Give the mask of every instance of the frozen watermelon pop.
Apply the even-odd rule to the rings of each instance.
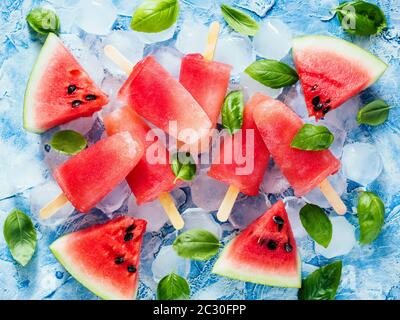
[[[326,197],[338,214],[345,214],[347,210],[345,206],[337,194],[330,185],[327,178],[338,171],[341,165],[339,160],[335,158],[329,150],[317,151],[308,151],[300,150],[290,147],[293,139],[304,124],[300,117],[288,107],[281,102],[266,96],[255,108],[253,115],[255,122],[264,141],[274,160],[292,186],[297,196],[302,196],[319,186]]]
[[[264,175],[269,163],[270,155],[259,133],[253,118],[253,113],[256,106],[267,98],[260,94],[255,94],[248,102],[245,108],[242,130],[242,140],[240,141],[241,149],[235,148],[235,139],[238,139],[237,133],[236,135],[226,137],[221,145],[219,155],[212,166],[208,174],[211,177],[222,182],[231,185],[217,215],[218,219],[223,222],[227,221],[237,197],[240,191],[249,196],[256,196],[259,192],[259,187],[263,179]],[[233,152],[246,156],[247,160],[251,156],[247,154],[247,142],[246,135],[251,129],[254,134],[254,148],[251,148],[253,165],[253,170],[246,174],[241,174],[239,169],[243,169],[248,164],[236,162],[239,157],[234,156],[233,159],[224,159],[225,149],[225,145],[232,146]]]
[[[70,159],[54,171],[53,175],[64,193],[61,195],[40,212],[41,218],[48,218],[59,208],[69,201],[79,211],[84,213],[89,211],[119,184],[123,181],[136,165],[142,157],[144,152],[144,148],[142,142],[138,139],[133,138],[129,132],[123,132],[102,140]]]

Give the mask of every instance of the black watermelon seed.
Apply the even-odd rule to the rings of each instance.
[[[319,105],[321,100],[320,97],[321,96],[317,96],[312,99],[312,103],[314,106],[318,106]]]
[[[273,240],[269,240],[269,242],[267,244],[267,248],[271,250],[276,250],[278,246],[277,242]]]
[[[92,101],[97,99],[97,96],[95,95],[90,94],[89,96],[88,94],[85,98],[86,101]]]
[[[293,251],[293,248],[291,244],[289,243],[285,243],[284,246],[285,251],[288,253],[289,253]]]
[[[279,216],[274,216],[273,219],[274,222],[279,225],[282,225],[286,222]]]
[[[135,224],[133,224],[127,228],[125,232],[128,233],[130,233],[135,230],[136,227]]]
[[[325,108],[324,108],[322,112],[324,115],[328,113],[331,109],[331,107],[329,106]]]
[[[125,261],[126,260],[122,257],[117,257],[115,260],[115,264],[119,265],[124,263]]]
[[[312,87],[311,86],[311,91],[316,91],[317,90],[319,86],[317,84],[315,85]]]
[[[131,265],[130,264],[127,268],[128,272],[131,273],[135,273],[137,270],[135,266]]]
[[[51,146],[47,144],[43,146],[45,147],[44,148],[46,152],[50,152],[51,148]]]
[[[75,85],[71,85],[69,86],[68,87],[68,94],[72,94],[77,90],[77,86]]]
[[[321,104],[316,105],[318,106],[314,106],[314,110],[317,111],[317,112],[322,110],[323,109],[323,105]]]
[[[133,233],[127,233],[124,238],[124,241],[127,242],[132,240],[134,236]]]
[[[74,100],[72,103],[72,107],[75,108],[79,107],[82,103],[82,101],[80,100]]]
[[[329,104],[331,103],[331,99],[327,99],[329,100],[325,100],[327,101],[324,103]]]

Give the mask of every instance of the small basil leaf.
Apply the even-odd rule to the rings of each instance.
[[[131,28],[136,31],[148,33],[155,33],[160,32],[169,28],[176,22],[178,17],[179,11],[179,4],[178,0],[147,0],[137,8],[135,12],[131,21]]]
[[[315,241],[322,246],[326,248],[328,247],[331,241],[332,237],[332,224],[331,222],[323,210],[318,206],[310,204],[306,204],[300,211],[300,217],[302,225],[311,237]]]
[[[375,194],[371,192],[363,192],[359,198],[357,210],[360,227],[360,244],[369,244],[373,242],[379,235],[381,231],[384,224],[385,208],[383,201]]]
[[[302,287],[299,291],[298,296],[299,300],[334,300],[336,295],[337,290],[339,286],[342,272],[342,261],[338,261],[323,267],[317,270],[307,277],[302,283]]]
[[[188,181],[192,181],[196,175],[197,167],[195,162],[191,155],[188,153],[176,153],[172,158],[172,162],[171,164],[172,170],[176,177],[176,181],[181,180]]]
[[[27,265],[31,259],[34,253],[36,248],[37,238],[37,234],[33,224],[30,218],[26,214],[21,211],[17,210],[13,210],[9,215],[5,221],[3,231],[6,242],[14,259],[23,266]]]
[[[70,155],[74,155],[78,153],[87,147],[87,140],[79,133],[75,131],[71,130],[66,130],[64,131],[60,131],[55,134],[54,135],[49,143],[51,147],[60,152],[66,154]]]
[[[221,9],[223,16],[225,20],[231,28],[240,33],[244,35],[252,36],[256,35],[259,30],[259,26],[254,19],[253,19],[248,15],[241,11],[226,5],[221,5]]]
[[[362,36],[379,34],[387,25],[386,17],[382,11],[377,5],[363,1],[351,1],[349,2],[345,2],[332,10],[337,13],[339,21],[343,29],[350,34]]]
[[[383,124],[387,120],[389,116],[389,112],[391,108],[387,105],[385,101],[381,100],[376,100],[364,106],[359,112],[357,119],[359,124],[364,124],[373,126],[377,126]]]
[[[30,27],[36,32],[40,34],[45,35],[49,33],[53,33],[58,34],[60,28],[60,24],[59,19],[55,12],[49,9],[39,7],[32,10],[30,12],[27,16],[26,19]]]
[[[233,91],[226,97],[224,103],[222,111],[222,124],[224,128],[228,129],[229,133],[233,135],[236,131],[241,129],[243,124],[244,100],[243,91]]]
[[[186,280],[175,273],[171,273],[171,274],[165,277],[158,283],[157,292],[157,300],[188,300],[190,296],[190,288]]]
[[[275,89],[277,89],[291,85],[295,83],[300,79],[296,71],[285,63],[273,60],[258,60],[249,66],[245,71],[248,75],[257,81],[266,86]]]
[[[173,247],[179,256],[190,259],[200,261],[208,260],[217,254],[220,247],[220,243],[217,237],[213,234],[205,230],[201,230],[193,229],[179,235],[173,244]]]
[[[297,149],[311,151],[315,151],[326,150],[331,146],[334,141],[334,136],[329,130],[329,129],[323,126],[317,126],[310,124],[305,124],[299,131],[294,138],[291,144],[291,147]]]

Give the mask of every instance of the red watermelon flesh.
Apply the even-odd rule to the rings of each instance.
[[[337,38],[325,36],[306,36],[294,39],[293,48],[293,55],[305,96],[307,106],[310,116],[314,116],[318,119],[322,118],[330,111],[337,108],[352,97],[370,86],[379,79],[386,69],[387,65],[375,56],[361,48],[351,43]]]
[[[146,148],[144,155],[135,168],[131,172],[126,179],[139,205],[152,201],[158,198],[161,193],[171,191],[177,187],[176,178],[173,172],[169,161],[170,155],[166,147],[156,138],[151,141],[147,141],[146,136],[150,134],[151,128],[129,107],[124,107],[113,112],[105,117],[104,122],[108,135],[112,135],[122,131],[127,131],[142,141]],[[159,160],[155,162],[148,161],[147,156],[151,157],[154,153]],[[152,153],[151,150],[155,150],[159,152]],[[149,150],[149,155],[146,154]]]
[[[262,216],[255,221],[230,242],[223,251],[216,263],[213,269],[213,273],[227,277],[248,282],[272,286],[300,288],[301,284],[301,263],[295,241],[285,207],[283,202],[279,201]]]
[[[267,98],[260,94],[256,94],[248,102],[244,110],[243,133],[241,138],[236,134],[232,136],[227,136],[221,144],[220,151],[218,157],[214,160],[208,175],[213,178],[227,184],[236,186],[242,192],[250,196],[256,196],[259,192],[259,188],[264,176],[266,170],[268,166],[270,157],[269,152],[264,143],[262,138],[259,133],[253,118],[253,112],[255,107],[261,102]],[[224,154],[225,146],[232,147],[232,153],[236,153],[247,158],[248,163],[252,163],[253,168],[250,172],[245,174],[239,171],[244,169],[248,164],[242,162],[238,156],[234,156],[234,159],[225,159]],[[254,147],[250,147],[250,155],[247,147],[246,130],[252,130],[254,134]],[[235,148],[235,141],[239,142],[242,148]]]
[[[73,157],[54,171],[53,175],[68,199],[79,212],[88,212],[120,183],[121,183],[132,170],[143,156],[144,148],[141,141],[132,137],[128,132],[123,132],[102,140]]]
[[[146,221],[127,217],[120,217],[105,224],[96,226],[66,235],[55,241],[50,247],[51,250],[58,260],[73,277],[83,285],[101,298],[111,300],[130,300],[136,298],[139,277],[138,273],[143,235],[146,229]]]
[[[24,110],[24,126],[26,130],[37,133],[41,133],[47,130],[80,117],[87,117],[100,110],[109,101],[107,96],[100,90],[57,36],[53,34],[49,34],[30,76],[25,95]]]

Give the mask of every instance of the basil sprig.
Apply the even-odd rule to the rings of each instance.
[[[334,300],[339,286],[342,272],[342,261],[338,261],[323,267],[317,270],[307,277],[302,283],[302,287],[299,291],[298,296],[299,300]]]
[[[258,60],[251,64],[245,71],[248,75],[257,81],[266,86],[274,89],[278,89],[284,87],[289,86],[295,83],[299,80],[299,76],[295,70],[286,64],[282,62],[273,60]]]
[[[29,13],[26,18],[27,22],[32,29],[36,32],[42,35],[46,35],[49,33],[53,33],[58,34],[60,27],[60,22],[58,17],[55,12],[49,9],[40,7],[38,8],[32,9]]]
[[[226,97],[223,105],[222,114],[222,123],[223,127],[229,131],[232,136],[236,131],[241,129],[243,124],[244,100],[243,91],[233,91]]]
[[[221,10],[224,18],[230,27],[239,33],[250,36],[255,36],[259,30],[259,26],[255,20],[240,10],[231,7],[227,5],[221,5]]]
[[[192,181],[193,180],[196,174],[197,168],[196,164],[190,153],[176,153],[172,158],[171,168],[176,177],[175,183],[179,180],[190,181]]]
[[[131,28],[136,31],[148,33],[155,33],[163,31],[171,27],[177,20],[179,12],[179,0],[145,0],[136,10],[131,21]]]
[[[315,151],[326,150],[331,146],[334,141],[334,136],[329,130],[329,129],[324,126],[317,126],[310,124],[305,124],[299,131],[294,138],[291,144],[291,147],[297,149],[311,151]]]
[[[74,155],[78,153],[87,147],[88,143],[84,136],[78,132],[71,130],[63,130],[65,131],[60,131],[54,134],[50,142],[49,143],[53,149],[65,154],[70,155]]]
[[[385,208],[383,201],[375,194],[371,192],[363,192],[359,197],[358,205],[357,209],[360,228],[360,244],[369,244],[373,242],[378,237],[381,232],[382,228],[384,224]]]
[[[302,225],[311,237],[315,241],[322,246],[326,248],[328,247],[331,241],[332,237],[332,224],[330,220],[322,209],[318,206],[311,204],[306,204],[300,211],[300,217]]]
[[[219,249],[221,245],[217,237],[213,234],[205,230],[200,230],[194,229],[183,233],[177,237],[173,244],[173,247],[179,256],[193,260],[202,261],[210,259],[217,254]]]
[[[6,219],[4,225],[3,233],[7,244],[14,259],[23,266],[26,266],[30,261],[35,251],[37,242],[37,234],[33,224],[30,218],[26,214],[19,210],[13,210]]]
[[[385,101],[378,99],[366,105],[361,109],[360,109],[358,113],[357,120],[359,124],[364,124],[373,126],[377,126],[382,124],[388,120],[389,114],[391,108],[387,105]]]
[[[383,29],[387,27],[387,23],[385,15],[377,5],[363,1],[351,1],[343,3],[331,11],[336,12],[343,29],[350,34],[361,36],[374,35],[380,33]]]
[[[188,300],[190,296],[190,288],[186,280],[175,273],[171,273],[171,274],[163,278],[159,283],[157,289],[157,300]]]

